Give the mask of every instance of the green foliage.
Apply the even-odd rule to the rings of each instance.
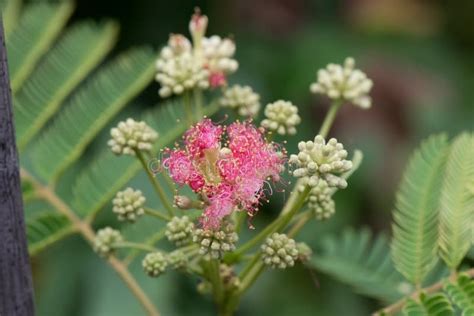
[[[63,101],[69,94],[90,72],[110,50],[115,42],[118,28],[114,22],[98,23],[85,22],[74,26],[63,35],[59,41],[44,58],[15,96],[14,102],[18,144],[21,150],[27,143],[44,125],[51,116],[56,112]]]
[[[318,269],[345,283],[354,287],[357,292],[388,302],[393,301],[409,293],[412,289],[409,283],[404,282],[402,277],[394,268],[390,256],[390,250],[387,238],[383,235],[379,235],[371,242],[372,233],[366,229],[356,232],[350,229],[340,234],[329,236],[324,239],[321,244],[321,250],[316,253],[311,260],[311,264]]]
[[[446,135],[431,136],[413,155],[404,174],[397,198],[394,214],[393,237],[391,246],[393,262],[397,270],[401,272],[409,281],[415,284],[421,284],[426,275],[433,267],[437,259],[436,255],[438,235],[438,202],[443,174],[442,169],[445,163],[449,146]]]
[[[21,5],[21,0],[4,0],[0,2],[1,3],[0,8],[2,16],[4,27],[4,31],[6,36],[8,36],[16,24],[17,21],[20,13]]]
[[[449,300],[444,293],[437,293],[429,296],[422,293],[419,298],[419,302],[412,299],[408,300],[403,310],[404,315],[409,316],[454,316],[454,310]]]
[[[64,105],[65,109],[58,114],[51,125],[43,132],[41,137],[34,145],[33,150],[35,171],[44,179],[48,181],[53,181],[73,162],[79,157],[86,147],[111,118],[149,83],[153,77],[155,53],[146,48],[140,48],[123,54],[105,66]]]
[[[27,6],[22,14],[19,22],[14,28],[7,40],[7,49],[9,56],[9,70],[11,81],[11,85],[13,92],[17,91],[23,82],[31,72],[42,55],[46,52],[66,23],[73,10],[73,5],[71,1],[62,1],[56,4],[44,2],[34,2]]]
[[[463,311],[462,315],[474,315],[474,281],[468,275],[462,274],[458,277],[455,283],[447,283],[445,286],[445,290],[448,294],[452,301]]]
[[[474,183],[474,137],[467,133],[460,135],[454,140],[450,150],[443,183],[440,200],[440,236],[439,241],[440,251],[440,255],[449,267],[453,269],[457,268],[471,247],[472,227],[474,220],[474,193],[471,189]]]
[[[49,211],[47,212],[43,212],[31,218],[27,218],[26,222],[27,234],[27,238],[29,247],[29,251],[32,256],[36,254],[48,246],[74,232],[74,230],[68,219],[56,212]]]

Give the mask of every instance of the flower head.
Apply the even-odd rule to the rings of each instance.
[[[278,134],[283,135],[288,134],[292,135],[296,134],[296,130],[295,126],[301,122],[301,118],[298,114],[298,108],[289,101],[278,100],[276,102],[268,104],[265,108],[264,114],[266,118],[260,124],[265,128],[272,131],[276,131]]]
[[[253,117],[257,114],[260,109],[260,96],[253,91],[251,87],[247,86],[235,85],[225,90],[222,97],[220,98],[219,102],[222,107],[226,107],[228,108],[235,109],[239,115],[246,117]]]
[[[94,242],[94,249],[100,256],[107,257],[115,251],[114,244],[123,241],[123,237],[119,231],[111,228],[112,227],[106,227],[99,230],[96,235]]]
[[[166,256],[162,253],[157,251],[157,252],[148,253],[144,258],[142,262],[142,266],[146,274],[150,276],[151,277],[157,277],[166,271],[166,269],[168,265],[168,261]]]
[[[236,122],[227,127],[216,125],[209,119],[205,119],[192,127],[183,135],[184,146],[166,150],[163,164],[168,170],[172,179],[179,185],[187,185],[206,202],[202,222],[205,228],[218,229],[222,219],[236,210],[252,213],[256,211],[260,200],[264,195],[263,187],[268,180],[280,181],[280,174],[284,168],[285,154],[278,149],[275,144],[266,142],[262,131],[248,122],[244,123]]]
[[[119,191],[116,195],[112,202],[113,206],[113,212],[118,215],[118,219],[122,221],[127,220],[133,222],[140,216],[144,214],[144,210],[143,207],[146,200],[143,194],[140,190],[133,190],[132,188],[128,188],[123,191]]]
[[[187,243],[191,242],[193,231],[194,233],[194,225],[192,221],[186,216],[181,217],[174,217],[167,223],[166,228],[165,234],[167,238],[170,242],[173,242],[176,246],[180,247],[187,244]]]
[[[354,69],[355,65],[355,62],[353,58],[346,58],[343,66],[335,64],[330,64],[324,69],[319,70],[317,74],[317,81],[311,84],[310,88],[311,92],[315,93],[326,94],[330,99],[348,101],[361,108],[366,109],[370,108],[371,104],[371,97],[368,95],[374,83],[367,77],[365,73],[358,69]]]
[[[235,250],[235,244],[238,240],[238,236],[234,229],[234,225],[229,221],[224,221],[221,226],[220,230],[202,229],[196,229],[192,240],[196,243],[199,244],[200,248],[199,253],[207,259],[221,259],[225,252],[229,252]]]
[[[200,89],[204,90],[210,87],[218,87],[226,84],[226,77],[237,70],[238,66],[237,62],[233,57],[235,50],[235,45],[233,41],[229,39],[217,36],[205,37],[205,33],[208,25],[208,18],[197,10],[195,14],[191,17],[189,28],[192,38],[192,44],[184,35],[178,34],[172,34],[169,39],[168,44],[162,48],[160,55],[156,63],[156,67],[157,73],[155,78],[160,83],[161,87],[159,93],[161,97],[168,97],[174,94],[178,95],[187,90],[196,89]]]
[[[320,180],[317,185],[310,190],[308,198],[308,208],[313,211],[315,216],[317,220],[325,220],[330,218],[335,212],[335,203],[331,196],[332,196],[333,191],[325,180]]]
[[[131,155],[135,155],[135,150],[151,151],[153,143],[159,135],[143,121],[138,122],[131,118],[128,119],[119,123],[116,128],[112,128],[110,132],[111,138],[108,142],[108,145],[114,153],[118,155],[122,154]]]
[[[320,180],[325,180],[329,187],[345,188],[347,184],[346,180],[341,177],[342,174],[348,171],[352,168],[352,162],[345,159],[348,153],[344,148],[342,144],[337,142],[336,138],[331,138],[327,143],[322,136],[317,135],[313,141],[301,142],[297,145],[300,151],[297,155],[291,155],[289,162],[297,167],[293,172],[294,177],[302,177],[310,187],[316,187]]]
[[[284,234],[274,233],[269,237],[267,238],[265,242],[261,247],[262,255],[262,259],[265,264],[273,268],[285,269],[285,268],[294,266],[296,260],[298,260],[299,253],[297,245],[295,241]]]

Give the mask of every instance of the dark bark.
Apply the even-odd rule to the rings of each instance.
[[[15,140],[12,112],[11,94],[8,74],[7,59],[2,19],[0,18],[0,147],[0,316],[27,316],[34,315],[33,290],[31,272],[27,247],[23,211],[22,195],[20,183],[18,157]]]

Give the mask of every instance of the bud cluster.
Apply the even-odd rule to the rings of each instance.
[[[307,201],[308,209],[312,210],[317,220],[325,220],[330,218],[335,212],[335,203],[333,199],[332,200],[333,189],[329,187],[328,183],[324,180],[320,180],[317,185],[311,188]],[[301,191],[304,187],[304,183],[300,188]]]
[[[312,93],[326,94],[330,99],[348,101],[361,108],[366,109],[370,108],[372,102],[370,96],[368,95],[373,85],[372,81],[368,78],[365,73],[358,69],[354,69],[355,65],[355,62],[353,58],[346,58],[343,66],[335,64],[330,64],[324,69],[319,70],[317,74],[317,82],[311,84],[310,89]]]
[[[273,268],[285,269],[285,268],[294,266],[295,262],[298,258],[299,255],[298,248],[295,241],[284,234],[274,233],[266,239],[265,243],[261,246],[262,258],[264,264],[269,266]]]
[[[119,123],[116,127],[111,129],[110,134],[112,138],[108,141],[108,145],[114,153],[118,155],[122,154],[131,155],[135,155],[135,150],[151,151],[153,143],[159,135],[143,121],[138,122],[131,118],[128,119]]]
[[[249,86],[233,85],[235,86],[225,89],[222,96],[219,101],[220,105],[227,108],[235,109],[239,115],[247,117],[253,117],[257,114],[260,109],[260,96],[252,90],[253,89]]]
[[[114,244],[123,241],[123,237],[119,231],[111,228],[112,227],[106,227],[99,230],[96,235],[94,242],[94,251],[98,253],[101,257],[107,257],[114,252]]]
[[[296,155],[290,155],[289,163],[295,165],[296,167],[292,174],[296,177],[306,178],[307,184],[311,187],[316,187],[321,179],[326,181],[329,187],[345,188],[347,184],[346,180],[340,176],[342,174],[352,169],[352,162],[345,159],[348,154],[341,143],[338,143],[336,139],[332,138],[326,143],[322,136],[317,135],[313,141],[301,142],[297,145],[300,152]]]
[[[265,108],[264,114],[266,118],[260,123],[264,128],[268,130],[275,131],[279,134],[282,135],[288,134],[292,135],[296,134],[296,130],[295,126],[301,122],[301,118],[298,114],[298,108],[289,101],[278,100],[278,101],[268,104]]]
[[[223,222],[220,230],[202,229],[196,229],[193,238],[194,242],[200,245],[199,253],[207,259],[217,259],[221,258],[225,252],[229,252],[235,250],[235,244],[238,240],[238,236],[234,229],[234,225],[229,222]]]
[[[192,239],[192,235],[194,231],[194,223],[190,220],[188,216],[178,217],[174,216],[167,224],[165,234],[168,240],[173,243],[178,247],[185,245],[191,242]]]
[[[127,220],[128,221],[133,222],[140,216],[144,214],[144,209],[143,207],[146,201],[146,199],[143,194],[140,190],[134,190],[130,187],[122,191],[118,192],[115,197],[112,201],[113,207],[113,212],[118,215],[118,219],[121,221]]]
[[[161,253],[163,252],[155,251],[157,252],[148,253],[145,257],[142,262],[142,266],[146,274],[150,276],[151,277],[157,277],[166,271],[166,269],[168,265],[168,260],[165,254]]]

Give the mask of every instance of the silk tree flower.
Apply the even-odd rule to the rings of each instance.
[[[316,93],[323,94],[334,100],[340,100],[347,101],[363,109],[367,109],[371,107],[371,97],[368,95],[374,83],[367,77],[365,73],[358,69],[355,69],[355,63],[354,59],[349,57],[345,59],[344,65],[330,64],[324,69],[319,70],[317,74],[317,81],[311,84],[310,89],[311,92]]]
[[[156,63],[156,67],[157,73],[155,78],[160,83],[161,87],[159,93],[161,97],[168,97],[174,94],[179,95],[188,90],[197,89],[205,90],[211,87],[215,88],[227,84],[226,76],[236,71],[238,67],[238,63],[233,57],[236,49],[235,44],[232,40],[215,35],[210,37],[205,37],[208,21],[207,17],[197,12],[192,16],[189,26],[189,30],[192,38],[192,42],[182,34],[171,34],[167,45],[161,49],[160,55]]]
[[[264,131],[247,122],[235,122],[226,127],[214,124],[210,119],[204,119],[189,129],[183,136],[183,146],[165,150],[164,166],[168,171],[174,182],[181,186],[188,185],[195,193],[199,194],[206,203],[201,221],[205,229],[218,229],[223,218],[235,211],[244,211],[253,215],[257,210],[261,200],[264,196],[264,186],[269,180],[280,181],[280,174],[284,169],[285,151],[280,149],[273,143],[268,143],[264,137]]]

